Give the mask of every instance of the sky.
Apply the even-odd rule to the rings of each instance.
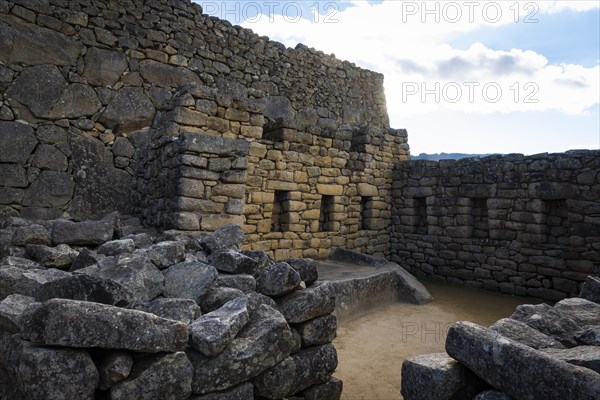
[[[600,149],[600,0],[572,1],[406,1],[402,0],[352,1],[199,1],[207,14],[223,18],[292,47],[301,43],[352,62],[361,67],[383,73],[390,123],[393,128],[408,129],[411,154],[449,152],[485,154],[492,153],[524,153],[561,152],[572,149]]]

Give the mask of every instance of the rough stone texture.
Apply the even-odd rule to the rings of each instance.
[[[478,378],[468,369],[444,353],[437,353],[412,357],[405,360],[402,365],[402,373],[401,394],[405,400],[440,400],[463,399],[471,399],[478,393],[486,387],[485,383]]]
[[[72,272],[92,265],[97,264],[103,259],[106,258],[102,255],[98,255],[95,251],[90,250],[84,247],[79,253],[71,265],[70,271]]]
[[[326,283],[321,285],[293,292],[276,300],[279,310],[290,323],[301,323],[333,312],[335,308],[335,295],[332,289]]]
[[[544,334],[524,323],[511,318],[504,318],[491,325],[490,329],[507,338],[528,346],[535,349],[552,348],[564,348],[565,346],[558,341],[549,336]]]
[[[74,192],[74,184],[72,176],[64,172],[54,171],[42,171],[37,178],[26,191],[23,200],[23,205],[34,207],[61,207],[66,205],[70,200]]]
[[[47,282],[70,276],[69,273],[54,268],[44,269],[26,269],[10,266],[4,266],[0,268],[0,300],[12,294],[19,294],[33,297],[40,287]]]
[[[130,87],[126,87],[121,89],[108,105],[99,120],[108,127],[120,133],[128,133],[151,125],[155,112],[155,108],[153,104],[141,88]]]
[[[105,390],[128,377],[133,366],[133,359],[131,356],[124,352],[115,351],[115,352],[110,353],[102,359],[99,366],[100,382],[99,388]]]
[[[15,339],[11,347],[11,353],[9,357],[9,364],[5,364],[14,378],[13,382],[21,392],[27,394],[27,399],[43,400],[47,399],[58,400],[67,398],[88,399],[93,399],[95,390],[98,384],[99,374],[88,352],[84,350],[54,348],[37,346],[27,342]],[[0,344],[2,351],[6,351],[5,344]],[[6,342],[1,338],[0,342]]]
[[[133,299],[133,292],[129,289],[117,282],[110,279],[97,276],[81,274],[71,276],[51,281],[42,285],[36,290],[35,297],[37,301],[42,302],[51,299],[58,298],[94,302],[111,305],[120,306],[128,305]]]
[[[316,318],[296,326],[295,327],[301,335],[301,342],[303,347],[307,347],[326,344],[331,342],[335,339],[337,330],[337,318],[333,315],[328,315]]]
[[[248,310],[247,312],[248,298],[241,297],[230,301],[217,310],[203,315],[192,323],[189,327],[190,333],[190,346],[207,356],[215,356],[224,350],[235,337],[240,330],[245,326],[249,319]]]
[[[232,288],[240,290],[246,294],[256,291],[256,282],[255,278],[251,275],[243,274],[232,275],[228,274],[218,274],[218,275],[214,283],[215,286],[220,287],[225,287]]]
[[[250,383],[245,383],[230,389],[218,392],[197,396],[192,395],[189,400],[245,400],[253,398],[254,392],[253,385]]]
[[[560,313],[572,319],[573,321],[581,326],[590,325],[600,325],[600,304],[595,303],[585,299],[579,298],[569,298],[561,301],[555,304],[554,309]]]
[[[187,298],[197,302],[203,297],[217,276],[217,272],[215,268],[209,265],[198,262],[192,262],[190,263],[183,263],[177,264],[171,267],[164,272],[165,280],[165,288],[163,294],[166,297]]]
[[[100,347],[110,349],[124,349],[151,353],[160,352],[171,352],[184,350],[187,344],[188,334],[187,326],[182,323],[158,317],[144,312],[95,303],[61,299],[53,299],[44,303],[31,306],[22,317],[22,336],[33,343],[69,347]]]
[[[299,288],[301,281],[300,274],[294,270],[287,262],[274,263],[261,270],[257,277],[257,292],[270,296],[276,297],[284,295]]]
[[[48,64],[26,68],[19,77],[7,91],[7,96],[19,102],[24,105],[37,117],[49,117],[52,108],[60,98],[63,92],[69,86],[57,66]],[[30,93],[37,93],[40,95],[32,96]]]
[[[241,332],[223,352],[213,358],[208,358],[200,353],[193,351],[188,351],[188,356],[194,366],[194,375],[192,387],[194,393],[199,394],[228,389],[254,377],[285,359],[291,351],[291,333],[285,320],[279,312],[267,306],[262,305]]]
[[[255,274],[258,268],[258,264],[255,260],[236,251],[231,250],[223,252],[220,252],[210,259],[211,264],[220,271],[223,272],[235,274]]]
[[[220,252],[231,249],[239,249],[244,239],[244,233],[240,226],[234,225],[227,225],[218,229],[213,233],[200,241],[201,246],[209,255],[213,254],[217,254]]]
[[[216,310],[220,308],[228,302],[234,299],[244,296],[244,292],[240,290],[232,288],[224,287],[211,287],[202,298],[199,303],[201,307],[204,312],[211,312]]]
[[[20,332],[20,323],[21,317],[26,308],[36,300],[31,297],[18,294],[14,294],[8,296],[1,301],[0,302],[0,328],[6,332],[11,334]]]
[[[127,67],[127,57],[122,53],[93,47],[88,52],[85,58],[85,68],[83,74],[90,84],[101,86],[111,86],[115,84]]]
[[[459,361],[477,374],[484,380],[498,389],[515,398],[527,400],[540,399],[595,399],[600,391],[600,375],[588,369],[568,364],[554,359],[528,347],[509,340],[496,333],[474,324],[462,322],[453,325],[449,330],[446,342],[446,350],[448,354]]]
[[[76,222],[65,220],[58,220],[54,222],[52,230],[52,240],[54,244],[83,245],[100,245],[112,239],[114,234],[114,222],[110,220],[106,219],[105,220]]]
[[[37,143],[36,137],[33,134],[33,130],[29,125],[18,122],[0,121],[0,146],[3,150],[0,153],[0,162],[5,163],[15,163],[24,164],[27,160],[34,149]]]
[[[575,337],[576,341],[581,345],[600,346],[600,324],[595,326],[587,327],[577,333]]]
[[[316,261],[312,259],[302,258],[293,258],[285,261],[300,275],[302,281],[308,286],[317,281],[318,277],[318,272],[316,266]]]
[[[13,235],[12,240],[12,244],[16,246],[24,246],[28,244],[32,244],[51,245],[51,239],[50,232],[42,225],[33,224],[16,228]]]
[[[133,292],[133,297],[134,301],[142,303],[152,300],[163,292],[165,280],[163,275],[146,257],[138,255],[122,255],[114,257],[108,257],[102,260],[98,267],[92,266],[76,271],[79,273],[85,273],[95,275],[116,281]]]
[[[338,361],[336,351],[332,344],[308,348],[292,355],[275,366],[267,370],[253,380],[255,390],[255,394],[272,399],[276,399],[288,397],[305,389],[315,384],[324,383],[331,375],[337,366]]]
[[[321,384],[314,385],[302,392],[302,395],[305,400],[339,400],[341,397],[343,389],[343,382],[335,378],[331,378],[328,382]]]
[[[510,318],[520,321],[541,332],[555,339],[568,347],[575,345],[573,337],[574,333],[579,329],[579,325],[574,320],[559,312],[552,307],[546,304],[540,304],[538,305],[522,305],[517,307],[516,311],[512,314]]]
[[[47,267],[52,267],[61,269],[65,269],[69,267],[77,256],[78,252],[72,249],[66,244],[62,244],[55,247],[51,247],[43,245],[29,244],[26,247],[27,254],[34,260]]]
[[[201,315],[201,309],[192,299],[168,298],[158,298],[147,303],[139,304],[135,305],[135,309],[153,314],[157,316],[182,322],[188,325],[195,320]]]
[[[578,346],[578,347],[567,349],[543,349],[542,352],[548,355],[555,359],[563,361],[567,363],[584,367],[594,371],[600,374],[600,346]]]
[[[118,255],[124,253],[132,253],[135,249],[135,242],[131,239],[122,239],[118,240],[109,241],[103,244],[96,250],[98,254],[101,254],[107,256],[113,256]]]
[[[588,276],[585,282],[582,287],[580,297],[596,303],[600,304],[600,277],[592,276]]]
[[[131,372],[130,376],[116,385],[110,388],[110,393],[111,399],[123,399],[140,398],[173,400],[186,399],[191,393],[192,373],[193,371],[191,363],[183,352],[163,355],[147,356],[140,360],[136,361]]]
[[[165,241],[153,245],[148,249],[147,254],[148,257],[157,268],[164,269],[184,260],[185,247],[183,243],[172,241]]]

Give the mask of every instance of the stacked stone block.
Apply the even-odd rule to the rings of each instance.
[[[229,224],[198,240],[171,231],[159,237],[137,231],[138,226],[120,220],[117,213],[100,220],[78,222],[63,220],[33,222],[14,218],[3,224],[3,233],[10,233],[11,240],[0,263],[0,396],[9,399],[119,399],[134,398],[163,399],[282,399],[287,398],[335,400],[340,398],[343,382],[331,377],[337,366],[337,353],[331,342],[336,337],[335,293],[329,285],[316,282],[318,277],[314,259],[296,259],[276,263],[264,252],[239,252],[244,236],[241,227]]]
[[[504,293],[536,297],[555,301],[578,293],[587,276],[600,272],[600,155],[598,151],[571,151],[564,154],[555,154],[494,156],[478,159],[431,161],[414,161],[398,164],[394,186],[394,232],[390,255],[393,260],[404,263],[410,271],[420,276],[430,276],[452,283],[479,287]]]

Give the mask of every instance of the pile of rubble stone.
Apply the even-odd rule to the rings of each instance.
[[[512,317],[499,320],[489,328],[466,322],[455,323],[449,330],[446,341],[446,353],[418,356],[405,360],[402,367],[402,380],[401,391],[405,400],[541,400],[596,400],[600,398],[600,277],[589,276],[582,289],[580,297],[561,300],[553,306],[543,304],[518,306]]]
[[[337,353],[331,342],[336,336],[335,299],[330,286],[318,283],[315,262],[309,259],[293,259],[277,263],[262,251],[239,251],[244,235],[240,227],[228,224],[212,234],[193,238],[168,231],[156,236],[123,223],[115,212],[101,220],[79,222],[64,220],[33,222],[15,218],[3,218],[0,226],[0,399],[178,399],[229,400],[258,398],[271,399],[339,399],[343,383],[331,376],[337,366]]]

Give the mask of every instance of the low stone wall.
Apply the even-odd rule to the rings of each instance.
[[[581,297],[562,300],[553,307],[546,304],[518,306],[512,317],[499,320],[489,328],[466,322],[459,322],[450,327],[446,341],[446,353],[417,356],[403,361],[401,392],[405,400],[434,400],[451,399],[496,400],[529,399],[568,400],[597,399],[600,389],[600,278],[590,276],[584,285]]]
[[[480,287],[505,293],[554,300],[576,295],[588,275],[600,271],[600,151],[572,151],[564,154],[543,154],[532,156],[513,155],[440,162],[418,161],[398,163],[395,175],[393,194],[393,228],[390,259],[404,266],[417,277],[430,276],[452,283]]]
[[[18,219],[2,222],[3,237],[10,234],[11,242],[1,250],[0,275],[0,397],[8,399],[121,399],[142,397],[156,399],[282,399],[287,398],[339,400],[343,382],[331,377],[337,366],[337,353],[331,342],[336,337],[335,294],[329,286],[315,283],[318,277],[315,261],[307,259],[293,259],[276,264],[266,253],[258,251],[239,252],[244,236],[240,226],[228,225],[196,240],[171,231],[160,237],[136,232],[141,226],[121,223],[116,213],[101,220],[77,222],[63,220],[34,222]]]

